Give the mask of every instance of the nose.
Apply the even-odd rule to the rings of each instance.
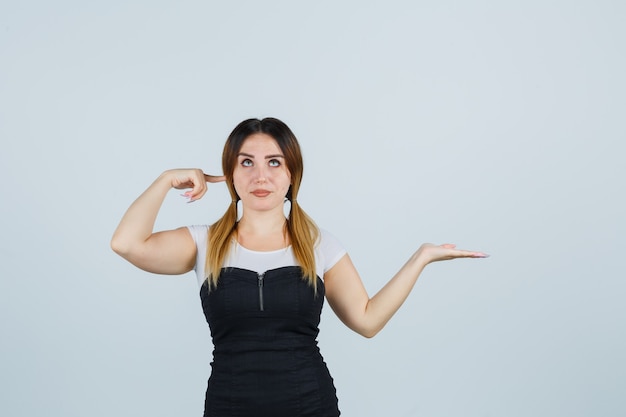
[[[267,175],[266,168],[263,166],[258,166],[256,171],[256,175],[255,182],[259,184],[267,182]]]

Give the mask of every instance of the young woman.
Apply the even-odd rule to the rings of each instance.
[[[369,297],[357,272],[344,248],[331,234],[318,228],[300,207],[297,200],[303,169],[299,144],[290,129],[277,118],[245,120],[234,129],[225,144],[222,160],[223,176],[208,175],[197,169],[178,169],[165,172],[128,208],[110,242],[114,251],[139,268],[158,274],[180,274],[196,270],[203,309],[211,330],[214,347],[212,369],[205,400],[205,416],[297,417],[302,416],[328,417],[340,415],[333,382],[317,346],[318,325],[324,298],[347,327],[366,337],[372,337],[378,333],[404,302],[425,266],[432,262],[457,258],[483,258],[485,253],[457,249],[451,244],[438,245],[423,244],[387,284],[373,297]],[[203,198],[209,184],[225,181],[233,200],[223,217],[210,226],[191,226],[167,231],[153,232],[154,223],[163,200],[171,188],[189,190],[183,194],[193,201]],[[290,204],[289,216],[285,216],[283,206],[287,200]],[[242,208],[242,215],[238,220],[238,203]]]

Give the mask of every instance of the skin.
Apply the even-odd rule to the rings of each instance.
[[[172,188],[190,190],[182,194],[194,202],[205,195],[209,184],[225,181],[225,177],[208,175],[197,169],[176,169],[163,172],[132,204],[123,217],[111,240],[111,246],[114,251],[136,266],[147,271],[160,274],[182,274],[193,270],[196,254],[196,246],[186,227],[168,231],[152,232],[158,212],[167,193]],[[263,134],[253,134],[245,140],[238,156],[238,163],[233,174],[234,185],[243,205],[243,215],[238,226],[238,240],[241,245],[251,250],[269,251],[287,247],[289,243],[284,234],[285,217],[283,211],[284,199],[289,189],[291,177],[276,141],[270,136]],[[382,289],[373,296],[369,296],[355,267],[347,254],[323,275],[327,301],[337,315],[347,327],[366,337],[372,337],[380,331],[405,301],[423,270],[429,263],[460,258],[483,258],[489,255],[480,252],[457,249],[453,244],[438,245],[425,243],[418,249]]]

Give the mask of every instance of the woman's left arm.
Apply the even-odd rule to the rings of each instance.
[[[355,267],[347,254],[342,257],[340,261],[324,274],[324,281],[327,299],[332,309],[342,321],[351,329],[365,337],[373,337],[382,329],[405,301],[424,268],[430,263],[438,261],[460,258],[483,258],[489,256],[484,253],[457,249],[453,244],[436,245],[432,244],[423,244],[387,284],[376,294],[370,298]]]

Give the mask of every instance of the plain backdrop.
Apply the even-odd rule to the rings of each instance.
[[[451,261],[428,266],[405,305],[378,336],[367,340],[350,331],[325,306],[319,342],[336,384],[343,416],[426,416],[433,417],[622,416],[626,414],[626,285],[624,281],[626,92],[626,5],[620,1],[258,1],[1,1],[0,17],[0,415],[14,417],[201,416],[212,348],[193,273],[175,277],[157,276],[138,270],[110,251],[109,240],[125,209],[164,169],[193,166],[220,175],[222,145],[233,127],[244,118],[274,116],[284,120],[299,137],[305,158],[305,176],[299,200],[310,215],[344,244],[373,295],[423,242],[449,243],[492,254],[488,259]],[[217,184],[198,202],[189,205],[174,190],[165,200],[156,229],[214,222],[231,201],[223,184]]]

